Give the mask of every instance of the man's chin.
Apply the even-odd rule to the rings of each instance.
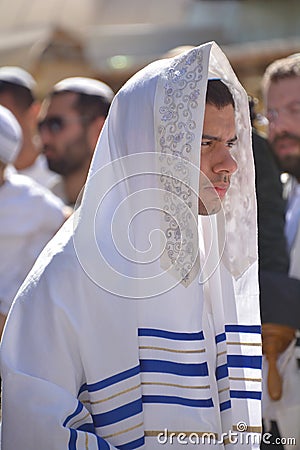
[[[210,215],[214,215],[218,213],[221,210],[222,204],[220,200],[216,200],[215,202],[212,202],[209,204],[204,205],[202,202],[199,202],[199,207],[198,212],[199,210],[199,215],[207,216]]]
[[[300,177],[300,155],[287,155],[284,157],[278,158],[278,162],[281,170],[283,172],[285,172],[298,178]]]

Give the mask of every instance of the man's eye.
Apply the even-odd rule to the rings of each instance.
[[[201,144],[201,146],[206,146],[206,147],[211,145],[213,143],[210,141],[202,141]]]
[[[237,141],[233,141],[235,142],[228,142],[227,145],[229,148],[232,148],[236,145]]]
[[[292,115],[296,115],[300,114],[300,103],[296,103],[292,105],[289,109],[289,113]]]

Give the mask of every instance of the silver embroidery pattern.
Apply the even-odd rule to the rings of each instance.
[[[194,245],[198,242],[195,235],[196,229],[191,226],[194,221],[195,214],[193,210],[198,198],[193,192],[193,185],[190,164],[196,157],[191,155],[195,134],[196,124],[194,118],[195,111],[199,106],[199,99],[200,95],[199,84],[203,76],[203,54],[201,50],[197,49],[177,58],[167,72],[164,93],[163,105],[159,108],[160,120],[160,125],[158,129],[161,167],[161,183],[165,192],[164,198],[166,249],[167,255],[173,267],[184,284],[189,284],[190,273],[198,256],[198,247]]]

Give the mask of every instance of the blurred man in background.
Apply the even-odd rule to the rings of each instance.
[[[11,111],[17,119],[22,129],[23,140],[21,148],[17,158],[14,162],[14,166],[17,171],[32,178],[39,183],[51,189],[52,185],[57,181],[58,177],[55,173],[49,170],[45,158],[40,152],[40,144],[37,133],[37,121],[40,105],[35,96],[36,83],[31,74],[19,67],[13,66],[4,66],[0,68],[0,103]]]
[[[297,355],[296,336],[300,326],[300,284],[296,282],[300,277],[300,235],[299,230],[300,208],[300,67],[300,54],[274,61],[266,70],[263,80],[263,93],[268,123],[268,138],[272,146],[274,154],[282,172],[288,174],[284,188],[288,202],[287,206],[285,231],[290,255],[290,262],[289,275],[295,289],[287,289],[279,300],[275,296],[263,305],[263,314],[269,323],[263,324],[263,340],[265,353],[269,365],[268,388],[264,394],[264,409],[263,413],[266,428],[277,427],[282,437],[292,436],[296,438],[298,444],[296,448],[300,448],[299,424],[300,420],[300,373]],[[275,355],[277,359],[277,364],[282,382],[282,393],[272,395],[278,384],[271,374],[275,368],[273,359]],[[268,349],[273,355],[268,355]]]
[[[43,147],[43,151],[47,159],[49,169],[60,175],[61,179],[54,187],[52,191],[64,200],[67,205],[74,206],[79,195],[85,183],[90,164],[99,135],[107,115],[114,94],[110,87],[104,83],[95,79],[80,77],[71,77],[63,80],[56,84],[43,102],[38,126]]]

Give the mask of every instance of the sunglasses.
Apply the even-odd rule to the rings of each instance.
[[[78,122],[78,121],[82,122],[82,118],[75,119],[69,119],[64,117],[58,116],[53,116],[51,117],[45,118],[45,119],[39,122],[38,123],[37,127],[39,132],[47,131],[51,133],[52,134],[59,134],[62,130],[66,128],[67,125],[73,122]]]

